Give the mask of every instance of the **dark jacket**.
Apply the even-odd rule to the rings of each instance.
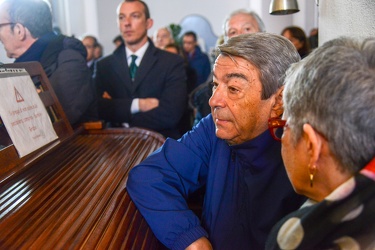
[[[95,87],[92,80],[90,71],[86,64],[86,50],[82,43],[77,39],[60,35],[56,35],[53,33],[49,33],[40,38],[21,56],[14,62],[39,61],[42,65],[45,72],[60,102],[69,121],[73,126],[82,122],[95,120],[97,119]]]
[[[211,71],[211,64],[208,57],[205,53],[203,53],[199,47],[200,46],[196,46],[195,49],[194,53],[191,55],[185,55],[188,59],[188,64],[189,62],[190,67],[194,69],[197,75],[197,82],[195,87],[205,82],[207,79]]]
[[[149,39],[149,46],[146,51],[138,68],[133,82],[130,77],[126,54],[124,45],[122,45],[114,51],[114,53],[98,61],[96,71],[95,78],[99,100],[99,114],[100,118],[108,122],[127,123],[132,127],[142,127],[156,131],[167,137],[177,138],[181,136],[178,129],[178,124],[186,108],[187,102],[187,96],[186,77],[183,59],[179,56],[156,48]],[[159,99],[159,107],[146,112],[131,113],[131,105],[134,98],[152,98],[150,97]],[[113,99],[107,99],[101,98],[105,90]]]
[[[212,94],[212,88],[213,76],[212,72],[211,72],[207,79],[208,80],[204,83],[195,88],[189,95],[189,105],[193,108],[195,109],[196,113],[194,120],[193,125],[195,125],[204,117],[211,113],[211,108],[209,104],[209,99],[211,98]]]

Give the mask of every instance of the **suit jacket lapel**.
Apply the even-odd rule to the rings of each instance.
[[[134,90],[132,81],[129,74],[129,67],[127,63],[127,56],[125,50],[125,46],[123,45],[116,49],[113,54],[114,54],[115,59],[115,65],[113,65],[113,68],[120,79],[123,79],[123,82],[126,88],[131,92]]]
[[[133,91],[137,91],[136,90],[152,68],[155,63],[156,63],[157,59],[158,58],[154,55],[157,51],[152,42],[149,39],[149,46],[146,51],[138,68],[136,74],[135,79],[133,83]]]

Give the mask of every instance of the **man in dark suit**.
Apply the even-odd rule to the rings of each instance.
[[[153,24],[147,5],[143,1],[133,0],[125,0],[117,7],[118,24],[124,43],[113,52],[113,54],[98,61],[95,76],[99,97],[99,117],[108,122],[125,126],[147,128],[158,132],[167,137],[177,138],[181,136],[178,131],[178,124],[185,110],[187,96],[186,83],[186,78],[183,59],[179,56],[157,49],[147,35],[147,30],[151,28]]]

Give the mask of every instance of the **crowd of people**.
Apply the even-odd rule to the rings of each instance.
[[[7,54],[12,58],[16,58],[15,62],[20,62],[30,60],[40,61],[51,78],[58,79],[52,82],[71,124],[75,126],[87,121],[98,119],[106,121],[106,126],[118,127],[139,126],[161,132],[165,136],[170,136],[178,138],[190,129],[211,112],[208,101],[212,93],[212,63],[207,55],[202,51],[198,42],[198,35],[193,31],[188,31],[180,35],[180,41],[176,41],[169,26],[158,28],[149,40],[158,49],[175,52],[183,58],[184,62],[186,90],[181,91],[188,93],[178,96],[185,102],[176,106],[176,113],[169,121],[165,121],[166,115],[160,116],[156,113],[159,118],[150,123],[142,118],[138,122],[138,117],[147,116],[162,107],[156,105],[156,99],[137,98],[130,92],[124,96],[130,96],[132,108],[130,113],[121,111],[128,109],[129,105],[121,106],[120,114],[109,104],[114,102],[116,107],[123,104],[116,96],[112,97],[107,89],[102,90],[100,71],[95,71],[101,67],[97,63],[103,56],[103,46],[99,43],[99,39],[92,35],[84,35],[80,39],[86,50],[86,56],[81,48],[72,46],[86,58],[86,63],[92,76],[91,80],[83,73],[72,63],[67,64],[68,67],[74,67],[72,79],[60,79],[59,72],[65,72],[64,67],[58,67],[53,65],[61,65],[58,61],[59,52],[67,49],[60,43],[61,49],[50,52],[49,48],[44,50],[44,45],[40,46],[40,43],[48,44],[57,37],[61,40],[62,34],[55,35],[54,28],[50,28],[52,18],[45,8],[41,19],[35,18],[37,24],[46,23],[42,26],[34,25],[29,29],[35,33],[32,29],[40,29],[39,34],[33,34],[20,44],[20,47],[28,48],[28,53],[23,49],[13,52],[16,48],[6,45],[6,50],[14,54]],[[224,22],[223,34],[218,40],[218,46],[229,38],[238,34],[257,32],[265,32],[265,27],[260,17],[254,12],[249,12],[245,10],[239,10],[230,14]],[[309,44],[303,30],[297,27],[288,27],[281,33],[294,43],[302,58],[310,52]],[[116,49],[124,44],[124,38],[121,34],[114,37],[113,42]],[[26,18],[24,23],[34,21],[30,14],[22,14],[26,17],[15,16],[11,18]],[[79,101],[73,99],[73,92],[81,96],[76,96]],[[78,41],[70,36],[64,40]],[[69,84],[74,85],[76,88],[68,88]],[[48,53],[53,53],[55,58],[50,57]],[[139,65],[140,57],[134,62]],[[147,35],[147,27],[143,32]],[[6,44],[12,43],[4,39]],[[28,54],[38,54],[30,57]],[[100,95],[94,95],[98,90]],[[14,9],[15,4],[9,6]],[[24,52],[24,56],[17,55]],[[45,58],[50,59],[44,63]],[[125,80],[121,75],[120,80]],[[88,91],[88,86],[93,87]],[[48,71],[48,67],[54,69]],[[65,87],[65,81],[69,82]],[[86,97],[82,95],[90,93]],[[60,55],[69,54],[64,52]],[[152,93],[153,97],[158,94]],[[116,88],[111,90],[117,92]],[[74,83],[79,80],[79,84]],[[122,93],[120,99],[124,97]],[[33,46],[29,45],[35,42]]]
[[[110,55],[103,56],[103,48],[95,36],[86,35],[78,39],[53,32],[51,8],[44,0],[4,0],[0,5],[0,39],[8,56],[18,62],[37,61],[41,63],[72,126],[76,127],[84,122],[102,120],[110,127],[139,127],[158,132],[166,137],[164,145],[130,171],[127,186],[130,196],[160,242],[170,249],[371,249],[375,246],[375,133],[373,127],[375,116],[375,38],[358,39],[341,37],[317,46],[318,30],[312,30],[309,37],[299,26],[288,26],[279,35],[268,33],[262,19],[253,11],[235,10],[224,20],[223,35],[217,45],[215,62],[211,63],[208,56],[200,49],[197,33],[188,30],[177,41],[169,27],[160,27],[151,38],[147,33],[153,26],[150,10],[145,2],[138,0],[121,1],[116,11],[119,34],[112,40],[116,47]],[[202,210],[198,214],[190,208],[189,198],[199,193]]]

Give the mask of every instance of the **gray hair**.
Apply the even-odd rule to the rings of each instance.
[[[52,17],[50,4],[46,1],[42,0],[5,0],[1,5],[5,4],[8,9],[8,13],[10,18],[10,22],[15,23],[19,23],[26,27],[34,38],[38,38],[52,31]]]
[[[361,41],[350,38],[341,37],[328,42],[319,47],[299,63],[293,65],[287,72],[284,94],[285,115],[288,119],[288,123],[292,130],[292,136],[294,144],[301,138],[303,124],[308,123],[327,139],[330,149],[336,160],[341,166],[344,172],[355,173],[365,166],[375,155],[375,61],[375,38],[369,38]]]
[[[173,37],[173,33],[171,28],[169,26],[165,26],[165,27],[158,28],[158,29],[154,31],[153,37],[154,41],[157,39],[157,35],[160,30],[165,30],[169,33],[169,37],[170,39],[174,39]]]
[[[260,32],[266,32],[265,24],[264,23],[257,13],[253,11],[249,11],[244,9],[239,9],[229,14],[226,18],[223,24],[223,32],[225,37],[227,37],[227,33],[228,31],[226,29],[227,24],[231,18],[239,14],[243,14],[248,15],[254,18],[258,25],[259,31]]]
[[[254,33],[250,34],[243,34],[229,39],[228,42],[218,46],[218,53],[223,55],[230,56],[234,61],[233,57],[241,57],[249,62],[259,70],[259,76],[262,86],[262,94],[261,96],[263,100],[267,99],[273,95],[284,83],[285,72],[291,64],[299,61],[300,57],[294,45],[287,39],[279,35],[267,33]]]

